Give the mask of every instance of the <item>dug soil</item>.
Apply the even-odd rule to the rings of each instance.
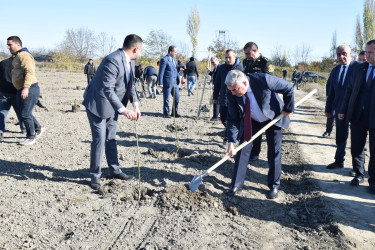
[[[334,156],[334,139],[321,139],[319,135],[324,132],[323,102],[314,97],[297,111],[290,128],[284,130],[282,149],[283,170],[279,198],[272,200],[267,199],[267,146],[263,141],[260,159],[249,165],[244,190],[236,197],[226,197],[223,192],[229,187],[234,159],[228,160],[204,179],[195,193],[189,191],[189,184],[194,175],[202,173],[221,159],[225,152],[222,146],[223,125],[210,121],[212,108],[209,102],[210,90],[206,88],[199,120],[197,114],[203,83],[192,96],[187,96],[186,86],[182,86],[179,110],[181,118],[162,118],[162,96],[157,94],[156,99],[141,99],[142,118],[136,125],[124,117],[119,118],[117,138],[119,158],[123,171],[136,177],[129,181],[109,179],[105,156],[103,162],[102,188],[94,192],[89,186],[89,160],[91,135],[84,107],[78,103],[82,100],[86,80],[84,74],[37,72],[46,109],[36,108],[34,115],[47,129],[35,145],[26,147],[16,144],[24,138],[16,124],[17,120],[13,111],[9,112],[4,139],[0,145],[0,248],[9,249],[31,248],[42,249],[353,249],[370,249],[375,247],[373,237],[375,216],[368,220],[357,212],[344,208],[342,204],[374,211],[374,197],[366,193],[366,182],[357,190],[350,189],[347,172],[349,168],[331,173],[326,171],[324,167]],[[296,91],[296,100],[305,94]],[[139,148],[139,164],[137,150],[137,137]],[[328,185],[341,185],[333,189]],[[350,191],[339,191],[340,187]]]

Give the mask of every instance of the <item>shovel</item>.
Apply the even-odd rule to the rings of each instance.
[[[195,175],[190,184],[189,183],[189,188],[192,192],[196,191],[203,180],[203,177],[207,175],[223,163],[228,159],[231,157],[228,154],[224,157],[218,162],[200,175],[199,174]],[[233,150],[233,154],[235,154],[254,140],[264,132],[270,127],[276,123],[281,119],[283,115],[281,114],[271,121],[254,135],[252,137],[249,141],[246,141]],[[314,89],[305,96],[298,102],[295,104],[295,108],[297,107],[310,97],[317,92],[317,89]]]

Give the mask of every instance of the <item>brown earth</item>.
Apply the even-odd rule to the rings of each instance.
[[[23,147],[17,144],[22,138],[13,111],[8,115],[6,136],[0,144],[0,247],[6,249],[32,248],[45,249],[216,249],[372,249],[375,242],[366,236],[373,234],[374,216],[367,220],[354,211],[343,209],[340,202],[355,203],[361,208],[373,211],[374,198],[361,189],[351,190],[350,197],[344,191],[336,192],[343,186],[349,190],[346,180],[338,170],[330,174],[323,168],[333,156],[334,140],[318,138],[323,131],[322,101],[313,98],[299,109],[290,128],[284,131],[282,184],[279,198],[275,200],[265,199],[267,174],[266,143],[262,145],[260,160],[250,165],[244,191],[238,197],[227,197],[222,193],[229,186],[233,160],[227,161],[204,179],[198,190],[194,194],[187,188],[194,175],[202,172],[220,160],[224,152],[221,135],[223,130],[222,124],[210,122],[211,113],[207,111],[210,91],[206,89],[201,116],[196,120],[198,103],[202,88],[197,89],[194,96],[187,97],[186,86],[181,91],[180,111],[183,117],[175,120],[162,118],[162,96],[158,95],[156,99],[141,99],[142,118],[137,124],[139,142],[141,189],[138,180],[126,181],[107,179],[107,169],[105,163],[101,190],[94,192],[89,186],[88,168],[91,136],[84,107],[72,111],[72,106],[82,100],[83,90],[86,81],[84,74],[37,72],[47,110],[37,108],[34,114],[47,129],[35,146]],[[119,120],[118,137],[119,159],[125,173],[138,176],[137,145],[134,123],[121,116]],[[334,175],[335,195],[321,183]],[[301,125],[312,123],[316,130],[303,129]],[[175,129],[177,125],[179,139],[177,144]],[[363,201],[349,202],[357,196]],[[312,141],[325,141],[323,146]],[[325,156],[315,154],[322,149]],[[321,174],[328,174],[325,180],[321,178]],[[314,154],[319,163],[313,162]],[[360,218],[354,223],[352,218]]]

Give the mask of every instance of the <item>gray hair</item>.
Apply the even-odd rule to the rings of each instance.
[[[345,50],[345,48],[349,48],[349,51],[351,51],[351,50],[350,46],[346,44],[341,44],[343,45],[339,45],[336,50],[336,51],[339,50]]]
[[[247,76],[241,71],[239,70],[232,70],[228,72],[225,80],[225,84],[228,86],[233,86],[233,85],[241,83],[245,81],[248,82]]]

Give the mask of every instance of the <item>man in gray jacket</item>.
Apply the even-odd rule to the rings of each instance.
[[[126,37],[124,41],[123,48],[117,50],[104,58],[93,78],[88,85],[84,95],[83,105],[85,106],[92,134],[90,162],[91,187],[95,190],[100,189],[100,181],[103,153],[105,149],[105,152],[110,173],[110,177],[125,180],[133,178],[132,176],[124,174],[121,170],[119,166],[117,151],[116,134],[118,115],[121,114],[125,116],[129,119],[138,121],[140,117],[140,111],[138,107],[138,100],[135,86],[134,67],[134,61],[140,56],[143,45],[142,39],[138,35],[131,34]],[[134,110],[125,108],[129,100],[133,103]]]

